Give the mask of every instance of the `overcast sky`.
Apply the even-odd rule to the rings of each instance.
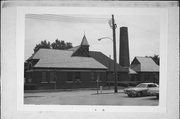
[[[66,42],[71,42],[75,46],[80,44],[84,34],[85,34],[90,46],[90,51],[99,51],[103,53],[108,56],[111,55],[111,58],[113,58],[113,44],[111,40],[105,39],[100,41],[96,40],[102,37],[112,37],[112,30],[109,25],[107,21],[111,19],[111,15],[107,16],[103,15],[59,15],[45,14],[41,15],[35,14],[26,14],[25,25],[25,60],[31,56],[33,52],[35,45],[39,43],[43,40],[48,40],[46,41],[54,42],[57,38]],[[117,61],[119,61],[119,29],[122,25],[128,27],[129,38],[130,58],[131,62],[135,56],[151,56],[155,54],[159,54],[160,30],[160,20],[159,16],[141,15],[127,16],[129,15],[115,15],[115,22],[117,25],[116,33],[117,53]]]

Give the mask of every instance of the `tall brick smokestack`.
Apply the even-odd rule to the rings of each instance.
[[[120,50],[119,53],[119,64],[124,67],[129,67],[130,63],[129,58],[129,50],[128,35],[128,28],[126,27],[120,27],[120,43],[119,47],[120,45],[119,50]]]

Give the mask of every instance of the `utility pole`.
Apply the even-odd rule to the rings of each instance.
[[[114,15],[112,15],[112,24],[113,38],[113,46],[114,60],[114,93],[117,93],[118,92],[117,83],[117,75],[116,62],[116,33],[115,28],[116,30],[116,25],[114,19]]]

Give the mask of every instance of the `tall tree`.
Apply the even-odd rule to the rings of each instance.
[[[38,44],[37,43],[34,49],[34,53],[36,53],[40,48],[51,49],[58,49],[65,50],[71,48],[72,48],[72,43],[63,41],[62,39],[61,41],[57,39],[52,43],[48,42],[50,41],[47,42],[46,40],[42,41]]]
[[[72,43],[63,41],[62,39],[61,41],[57,39],[51,44],[52,49],[60,49],[65,50],[71,48],[72,48]]]
[[[145,56],[148,57],[152,58],[154,62],[155,62],[158,66],[160,62],[160,58],[159,55],[154,54],[154,56]]]
[[[51,47],[51,45],[49,41],[47,42],[45,39],[44,41],[40,41],[42,42],[38,44],[37,43],[34,49],[34,54],[36,52],[41,48],[50,49]]]

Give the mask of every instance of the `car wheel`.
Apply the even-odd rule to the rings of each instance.
[[[141,91],[140,93],[139,91],[137,94],[138,97],[141,97],[142,95]]]

